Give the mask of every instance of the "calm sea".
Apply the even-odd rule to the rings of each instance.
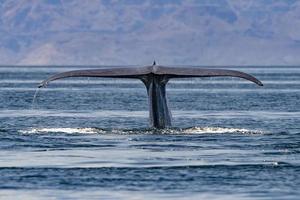
[[[33,101],[38,83],[53,74],[80,68],[62,67],[9,67],[1,66],[0,74],[0,199],[161,199],[300,199],[300,67],[260,67],[234,68],[254,75],[264,83],[264,88],[238,78],[204,78],[171,80],[166,89],[173,117],[174,128],[160,131],[148,129],[148,105],[145,87],[137,80],[128,80],[85,78],[75,78],[54,82],[45,89],[41,89]]]

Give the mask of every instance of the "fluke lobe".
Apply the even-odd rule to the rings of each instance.
[[[125,78],[138,79],[142,81],[146,87],[149,101],[150,125],[155,128],[161,129],[171,127],[171,112],[169,111],[168,104],[166,97],[166,85],[170,79],[175,78],[205,77],[211,77],[224,76],[237,77],[245,79],[253,82],[260,86],[264,86],[259,80],[252,76],[248,74],[238,71],[233,70],[217,69],[207,69],[196,67],[184,67],[186,66],[178,67],[162,66],[156,65],[155,60],[153,64],[154,65],[142,67],[116,67],[96,69],[84,70],[78,70],[65,72],[54,75],[43,81],[38,87],[46,87],[49,82],[59,79],[71,77],[95,77],[118,78]]]

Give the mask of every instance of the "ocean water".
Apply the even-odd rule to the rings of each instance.
[[[234,68],[254,75],[264,83],[265,87],[260,87],[250,82],[237,78],[203,78],[170,80],[167,89],[169,103],[173,116],[173,129],[157,130],[148,128],[148,107],[146,91],[142,83],[137,80],[122,79],[74,78],[55,82],[35,93],[38,83],[53,74],[83,67],[10,67],[1,66],[0,74],[0,199],[300,199],[300,67],[254,67]]]

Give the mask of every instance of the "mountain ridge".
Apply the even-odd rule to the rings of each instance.
[[[300,59],[298,55],[300,51],[300,23],[300,2],[295,0],[281,1],[271,0],[251,1],[222,0],[211,3],[213,1],[161,1],[157,0],[137,1],[101,1],[95,0],[89,1],[71,0],[67,1],[55,0],[42,1],[36,0],[3,0],[0,10],[0,64],[39,65],[71,65],[76,64],[89,65],[144,64],[151,63],[154,59],[167,64],[235,65],[295,65],[300,64]]]

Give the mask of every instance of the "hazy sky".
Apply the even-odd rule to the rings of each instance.
[[[0,9],[0,64],[93,64],[115,64],[151,64],[154,58],[160,64],[168,65],[172,64],[213,65],[300,65],[300,0],[171,0],[125,0],[121,1],[111,0],[1,0]]]

